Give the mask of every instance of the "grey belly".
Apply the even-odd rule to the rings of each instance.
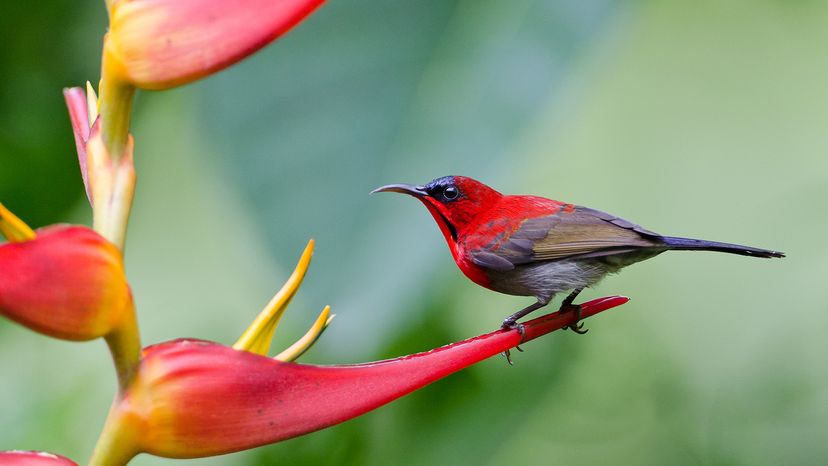
[[[657,255],[664,250],[647,249],[628,253],[588,258],[547,261],[518,265],[512,270],[502,272],[494,271],[487,272],[491,288],[499,292],[512,295],[527,296],[533,296],[542,302],[549,302],[556,293],[592,286],[598,282],[609,273],[614,273],[628,265]]]

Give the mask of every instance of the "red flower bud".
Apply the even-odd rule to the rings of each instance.
[[[108,334],[127,313],[132,313],[132,298],[125,276],[120,252],[117,248],[87,227],[62,225],[40,229],[34,239],[0,245],[0,314],[38,332],[54,337],[72,340],[89,340]]]

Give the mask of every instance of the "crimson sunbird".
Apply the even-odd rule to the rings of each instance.
[[[578,306],[573,304],[575,298],[585,288],[595,284],[608,274],[618,272],[621,268],[655,256],[667,250],[705,250],[765,258],[784,257],[784,253],[741,245],[661,235],[631,222],[599,210],[531,195],[505,195],[472,178],[460,176],[444,176],[423,185],[389,184],[371,192],[396,192],[414,196],[425,205],[437,223],[459,268],[472,281],[491,290],[511,295],[536,297],[536,302],[508,316],[503,322],[503,328],[523,328],[516,322],[528,314],[547,305],[557,293],[572,290],[560,307],[562,311],[576,311],[575,323],[570,328],[578,333],[583,333]]]

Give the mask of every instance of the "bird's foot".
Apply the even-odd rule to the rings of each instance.
[[[525,336],[525,327],[521,324],[516,322],[509,319],[505,319],[502,325],[502,329],[508,330],[517,329],[521,337],[520,342],[521,344],[524,340]],[[507,350],[502,353],[510,366],[514,364],[511,358],[511,354],[510,350]],[[515,346],[518,351],[523,352],[519,345]]]
[[[515,321],[510,319],[507,319],[503,321],[501,328],[505,330],[511,330],[516,329],[519,333],[521,337],[520,342],[523,343],[525,338],[525,329],[524,325]]]
[[[575,319],[573,323],[562,328],[565,329],[569,329],[578,334],[586,334],[588,331],[588,329],[584,329],[584,324],[580,322],[581,312],[581,306],[577,304],[568,303],[564,303],[559,310],[560,314],[561,313],[575,312]]]

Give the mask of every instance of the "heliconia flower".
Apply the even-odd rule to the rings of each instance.
[[[9,219],[11,214],[0,204],[0,230],[13,241],[0,246],[0,314],[33,330],[53,337],[71,340],[88,340],[106,335],[127,317],[133,317],[132,298],[123,269],[121,253],[117,248],[91,229],[81,226],[59,225],[39,229],[24,240],[14,240],[2,226],[17,222]]]
[[[574,312],[549,314],[525,323],[523,339],[517,329],[500,330],[426,352],[389,360],[363,364],[323,366],[281,362],[261,355],[202,340],[176,340],[146,348],[134,380],[124,397],[113,408],[109,422],[118,425],[118,438],[110,443],[117,446],[124,461],[141,452],[172,458],[190,458],[223,454],[273,443],[315,431],[354,418],[466,367],[548,333],[574,323]],[[626,297],[608,297],[582,304],[581,318],[585,318],[628,301]]]
[[[316,9],[325,0],[145,0],[117,0],[110,7],[110,28],[105,41],[105,60],[112,60],[114,69],[118,70],[124,81],[144,89],[165,89],[193,81],[222,69],[252,54],[289,30]]]
[[[24,451],[15,450],[11,451],[0,451],[0,465],[7,466],[77,466],[76,463],[62,456],[49,453],[33,451]]]

